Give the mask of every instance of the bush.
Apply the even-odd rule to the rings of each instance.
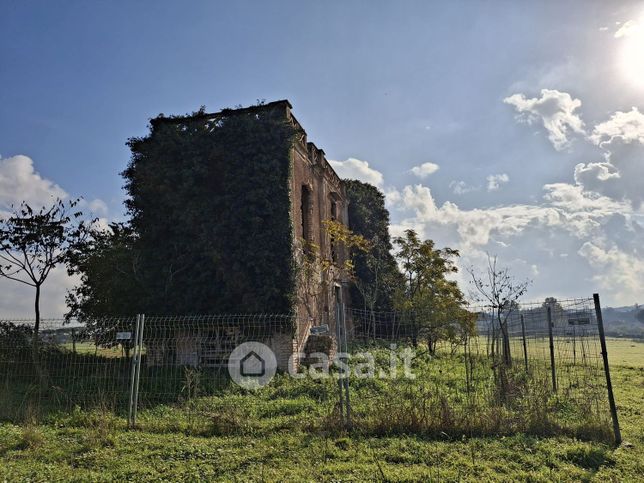
[[[0,358],[0,363],[24,357],[29,355],[31,351],[33,336],[33,329],[30,327],[9,322],[0,321],[0,354],[2,354],[2,358]]]

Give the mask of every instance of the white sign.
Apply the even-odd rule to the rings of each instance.
[[[319,326],[311,327],[310,331],[311,335],[320,335],[327,334],[329,331],[329,326],[326,324],[324,324]]]
[[[116,336],[116,340],[131,340],[132,337],[132,333],[130,332],[117,332]]]

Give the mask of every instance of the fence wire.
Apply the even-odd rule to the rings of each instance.
[[[408,426],[418,425],[432,418],[440,419],[425,425],[429,428],[458,427],[465,433],[476,431],[490,432],[510,430],[544,433],[570,432],[583,437],[610,437],[611,417],[596,309],[592,298],[586,298],[533,303],[522,303],[500,310],[487,306],[470,306],[467,311],[475,317],[475,330],[470,334],[462,314],[453,317],[438,317],[431,311],[377,312],[361,309],[350,309],[348,318],[352,320],[353,338],[364,343],[386,341],[429,349],[429,362],[421,365],[423,369],[409,386],[410,402],[401,402],[390,392],[376,396],[363,410],[365,415],[374,412],[374,405],[381,414],[402,414],[395,407],[404,404]],[[422,343],[438,339],[436,346]]]
[[[165,406],[190,414],[191,425],[266,426],[258,420],[276,414],[296,425],[328,429],[346,423],[341,409],[350,402],[351,426],[372,434],[395,432],[458,434],[497,434],[521,431],[541,433],[568,433],[584,437],[609,437],[611,419],[597,318],[592,298],[517,305],[500,313],[491,307],[469,307],[466,318],[462,312],[452,318],[425,311],[376,312],[355,308],[339,308],[335,316],[344,323],[340,333],[332,320],[331,328],[289,315],[146,316],[140,325],[135,317],[105,317],[81,321],[42,319],[37,331],[33,320],[0,320],[0,419],[18,419],[31,412],[66,411],[76,407],[108,409],[122,414],[131,411],[133,394],[136,408],[158,411]],[[228,367],[230,353],[243,342],[262,342],[275,354],[279,372],[274,381],[260,391],[248,392],[231,383]],[[348,371],[334,367],[338,333],[346,334]],[[410,361],[410,375],[405,373],[405,361]],[[289,409],[276,409],[279,400]],[[137,330],[142,334],[137,345]]]

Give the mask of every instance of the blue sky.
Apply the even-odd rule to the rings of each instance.
[[[643,302],[644,271],[642,191],[644,171],[644,36],[641,27],[644,4],[633,2],[572,1],[516,2],[413,2],[409,1],[265,2],[21,2],[4,1],[0,13],[0,205],[28,198],[38,202],[53,193],[83,196],[99,216],[114,220],[123,216],[120,172],[128,162],[127,137],[145,134],[148,117],[189,112],[205,105],[208,110],[287,98],[312,141],[325,150],[341,175],[377,180],[387,197],[395,232],[411,226],[441,244],[462,248],[462,266],[481,264],[485,251],[495,253],[519,275],[534,279],[529,298],[584,296],[598,290],[609,304]],[[2,282],[1,309],[12,314],[28,314],[31,302],[19,289]],[[50,281],[45,312],[52,316],[63,313],[62,294],[70,283],[61,272]]]

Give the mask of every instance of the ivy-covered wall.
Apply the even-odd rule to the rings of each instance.
[[[136,271],[145,290],[143,310],[151,314],[250,313],[290,313],[293,309],[295,280],[293,266],[293,241],[290,205],[291,148],[295,138],[295,128],[287,118],[287,106],[279,102],[246,109],[226,110],[214,115],[200,111],[188,116],[166,117],[162,115],[151,120],[149,135],[128,141],[133,155],[127,169],[123,172],[129,197],[126,202],[133,228],[137,232],[138,266]]]

